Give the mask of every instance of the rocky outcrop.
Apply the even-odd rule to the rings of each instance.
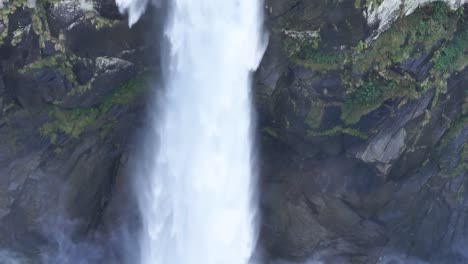
[[[306,260],[317,260],[328,263],[464,263],[468,261],[463,253],[467,243],[461,237],[463,232],[466,170],[467,95],[463,84],[468,77],[466,58],[467,27],[463,21],[467,14],[439,2],[413,7],[407,16],[398,16],[384,29],[368,23],[368,6],[360,2],[319,1],[314,7],[328,10],[307,18],[315,21],[298,20],[307,4],[297,1],[290,6],[268,1],[271,38],[269,47],[256,78],[256,99],[261,123],[262,171],[261,191],[262,219],[261,240],[270,263],[301,263]],[[376,40],[366,42],[378,35]]]
[[[308,259],[332,263],[407,263],[422,261],[433,263],[466,263],[465,221],[467,221],[468,105],[466,86],[468,79],[468,31],[466,10],[451,10],[463,2],[455,2],[450,7],[437,1],[417,7],[409,0],[390,16],[382,17],[384,7],[396,1],[268,0],[266,4],[266,25],[269,31],[269,46],[254,79],[255,104],[258,114],[261,224],[260,241],[266,263],[301,262]],[[148,76],[158,77],[159,54],[157,11],[151,9],[129,30],[127,19],[119,13],[114,1],[104,0],[84,1],[37,1],[33,9],[31,1],[4,1],[0,20],[0,258],[49,263],[66,263],[86,255],[85,263],[121,263],[136,251],[122,245],[122,241],[132,239],[138,229],[138,212],[132,200],[131,169],[135,143],[145,122],[144,113]]]
[[[370,41],[378,37],[379,35],[390,27],[392,23],[396,21],[399,17],[411,15],[418,7],[426,5],[437,0],[385,0],[381,1],[366,1],[367,9],[365,12],[369,26],[377,26],[378,28],[374,32],[369,40]],[[468,3],[468,1],[464,0],[446,0],[442,2],[445,2],[451,9],[455,10],[459,8],[464,4]],[[360,0],[356,2],[360,2]]]
[[[116,178],[121,174],[122,162],[133,134],[144,119],[145,95],[149,86],[148,76],[157,77],[158,73],[158,43],[145,41],[148,32],[153,39],[157,35],[147,31],[148,25],[158,33],[153,13],[129,30],[126,19],[120,15],[114,1],[50,1],[44,0],[31,6],[28,1],[4,1],[0,23],[5,26],[2,30],[0,54],[0,247],[6,259],[28,259],[35,263],[67,263],[75,251],[87,249],[86,256],[105,249],[98,243],[91,248],[80,242],[85,238],[96,238],[94,231],[102,226],[104,211],[111,199]],[[83,260],[87,263],[102,263],[102,257],[110,261],[109,255],[103,251],[98,254],[99,258]],[[0,255],[0,263],[5,259]]]

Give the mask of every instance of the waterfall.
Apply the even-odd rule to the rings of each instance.
[[[144,12],[145,11],[148,0],[116,0],[116,3],[121,13],[128,13],[128,22],[130,27],[138,21],[141,16]]]
[[[252,113],[250,92],[251,74],[256,69],[263,54],[262,35],[261,2],[253,0],[173,0],[170,4],[165,30],[168,45],[162,50],[167,59],[163,66],[165,70],[164,79],[165,93],[153,104],[162,107],[153,122],[154,130],[143,144],[154,150],[144,158],[147,165],[139,192],[143,226],[141,237],[141,264],[239,264],[248,263],[256,242],[256,207],[253,201],[256,177],[253,164]],[[132,6],[131,1],[125,0],[126,6]]]

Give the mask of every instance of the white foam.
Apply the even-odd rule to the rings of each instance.
[[[253,148],[250,86],[252,73],[259,64],[265,48],[262,42],[261,2],[253,0],[173,0],[165,31],[170,46],[162,53],[168,55],[165,70],[166,94],[153,105],[163,105],[162,112],[154,113],[153,128],[144,144],[153,148],[155,154],[146,156],[142,161],[141,172],[144,176],[139,189],[140,207],[143,218],[143,228],[141,236],[141,264],[243,264],[248,263],[256,243],[256,206],[252,202],[256,175],[253,169]]]
[[[134,25],[140,18],[144,13],[146,9],[147,3],[148,5],[148,0],[116,0],[116,3],[118,7],[120,12],[128,14],[128,22],[130,27]]]

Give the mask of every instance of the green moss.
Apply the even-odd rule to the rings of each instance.
[[[57,56],[45,57],[47,58],[42,58],[27,65],[22,68],[21,68],[17,71],[22,74],[26,73],[28,70],[39,69],[46,67],[57,67],[61,58],[62,57],[55,55]]]
[[[336,70],[341,68],[345,63],[345,57],[343,53],[339,52],[326,52],[320,51],[311,47],[304,47],[293,59],[299,64],[319,71]]]
[[[61,53],[57,53],[56,55],[39,59],[29,64],[18,70],[19,73],[24,74],[28,72],[33,72],[40,69],[47,67],[54,68],[72,84],[75,86],[78,86],[75,75],[73,72],[71,62],[74,58],[65,56],[65,54]]]
[[[361,0],[355,0],[354,3],[354,8],[359,9],[361,8]]]
[[[32,25],[33,29],[35,32],[39,37],[39,43],[40,47],[44,48],[45,46],[45,41],[47,40],[51,40],[51,37],[49,28],[46,16],[45,6],[47,3],[52,1],[44,0],[37,0],[35,8],[31,9]]]
[[[323,136],[332,136],[340,134],[345,134],[364,139],[367,139],[368,137],[367,135],[355,129],[339,126],[338,126],[331,129],[324,131],[308,131],[307,135],[310,137]]]
[[[288,57],[293,57],[299,53],[302,49],[307,48],[317,49],[319,45],[321,40],[320,31],[286,31],[288,30],[282,32],[283,49],[286,53]]]
[[[368,47],[367,43],[361,40],[357,43],[357,44],[355,48],[354,47],[354,52],[360,53],[364,51],[364,50],[368,48]]]
[[[44,124],[40,129],[41,135],[50,137],[52,143],[56,143],[57,135],[61,133],[65,134],[73,138],[78,138],[83,133],[86,128],[95,123],[97,117],[99,113],[98,109],[93,108],[89,109],[63,109],[56,107],[52,107],[49,112],[49,116],[55,120],[49,123]]]
[[[434,68],[441,73],[447,73],[451,72],[455,70],[460,70],[468,65],[468,29],[467,29],[455,35],[453,39],[442,49],[436,54],[433,60],[434,62]]]
[[[321,39],[320,35],[320,31],[314,32],[314,37],[305,38],[305,37],[297,38],[287,37],[283,42],[284,49],[289,57],[296,63],[319,71],[324,70],[330,70],[339,69],[344,63],[345,58],[341,52],[332,52],[328,51],[326,52],[319,49]]]
[[[409,57],[417,55],[419,53],[429,51],[440,39],[451,39],[456,29],[457,23],[461,16],[456,12],[451,10],[443,3],[436,2],[418,10],[410,16],[402,18],[395,22],[390,29],[380,35],[378,39],[369,47],[365,53],[357,52],[353,53],[353,71],[362,73],[367,71],[372,68],[378,69],[382,69],[392,64],[400,63]]]
[[[12,41],[11,39],[11,44],[13,47],[20,43],[22,39],[24,32],[25,29],[21,28],[19,28],[13,32]]]
[[[6,3],[4,3],[2,8],[0,8],[0,22],[3,24],[4,28],[0,35],[0,45],[3,45],[5,39],[8,35],[9,21],[9,16],[15,12],[18,7],[22,6],[27,3],[27,0],[19,0],[17,1],[10,1]],[[12,44],[14,46],[21,40],[18,35],[19,31],[14,31],[13,33]]]
[[[278,138],[278,134],[276,130],[276,129],[269,127],[264,127],[263,129],[262,127],[262,132],[263,132],[274,138]]]
[[[356,88],[356,90],[350,94],[348,98],[343,105],[341,119],[347,124],[353,124],[359,121],[362,116],[379,107],[382,103],[391,98],[395,97],[412,96],[416,96],[416,86],[412,83],[408,81],[403,81],[399,82],[392,80],[387,80],[380,78],[373,77],[369,80],[364,82]]]
[[[148,87],[147,83],[148,77],[147,75],[141,75],[131,80],[123,85],[107,98],[98,106],[91,108],[84,108],[64,109],[57,106],[50,106],[49,115],[53,121],[44,124],[40,129],[40,133],[42,136],[50,138],[50,141],[55,144],[59,134],[64,134],[72,138],[79,138],[84,131],[91,126],[95,125],[98,118],[100,116],[107,113],[113,105],[122,105],[131,103]],[[113,126],[116,122],[115,118],[110,117],[106,119],[106,123],[102,125],[100,135],[104,136],[111,131]]]
[[[64,151],[62,147],[58,146],[59,147],[55,147],[54,150],[55,155],[61,155],[63,152]]]
[[[425,126],[430,122],[431,118],[431,113],[427,108],[424,112],[424,119],[422,121],[421,125],[424,126]]]
[[[135,101],[136,97],[145,91],[149,86],[150,75],[146,73],[138,76],[132,79],[123,85],[114,93],[111,96],[107,97],[99,107],[100,107],[101,112],[108,112],[110,108],[114,105],[126,105],[131,103]]]
[[[91,19],[91,22],[98,30],[107,27],[111,27],[119,23],[121,21],[117,20],[113,20],[102,17],[95,14],[94,15]]]

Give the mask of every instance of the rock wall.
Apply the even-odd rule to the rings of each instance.
[[[430,4],[439,0],[384,0],[382,1],[366,1],[367,9],[364,13],[370,26],[378,26],[377,30],[375,30],[369,41],[371,41],[376,38],[384,31],[388,29],[391,25],[394,22],[400,17],[411,15],[418,7]],[[446,0],[442,2],[445,2],[452,10],[456,10],[468,2],[467,0]]]
[[[159,74],[159,39],[158,16],[153,9],[141,22],[130,29],[125,18],[120,15],[113,0],[91,1],[59,1],[39,0],[32,6],[29,1],[3,1],[0,20],[0,248],[15,252],[36,261],[41,260],[45,263],[73,263],[62,256],[73,253],[74,243],[89,237],[95,237],[93,230],[102,225],[104,212],[110,200],[124,161],[131,146],[132,136],[144,123],[144,109],[149,86]],[[51,258],[48,252],[57,252],[61,257]]]
[[[417,8],[406,1],[406,6],[396,6],[407,11],[390,19],[380,17],[376,24],[370,21],[369,10],[382,10],[389,1],[383,1],[378,9],[371,8],[375,1],[272,1],[267,2],[270,44],[256,79],[256,99],[259,113],[262,151],[262,195],[263,223],[261,237],[269,259],[273,262],[285,259],[297,261],[320,260],[326,263],[400,263],[465,263],[467,245],[462,235],[465,231],[467,138],[468,124],[467,64],[468,30],[464,8],[453,10],[463,2],[455,2],[450,7],[440,2],[428,3]]]
[[[265,7],[270,42],[264,58],[254,78],[254,94],[258,117],[261,222],[260,241],[266,263],[280,263],[284,260],[299,262],[309,259],[332,263],[409,263],[420,260],[432,263],[466,263],[467,178],[468,150],[468,104],[466,84],[468,80],[468,15],[456,0],[450,7],[440,2],[432,2],[417,7],[410,0],[396,7],[396,1],[266,0]],[[27,259],[33,263],[72,263],[83,255],[89,256],[84,263],[125,263],[124,257],[136,252],[120,246],[127,237],[131,240],[138,226],[138,213],[132,203],[131,168],[138,137],[145,125],[145,105],[151,85],[158,81],[160,31],[158,10],[148,10],[142,20],[129,29],[127,19],[120,14],[113,0],[76,1],[64,0],[4,1],[0,14],[0,219],[0,253],[8,258]],[[398,9],[395,15],[389,16],[382,11],[387,6]]]

